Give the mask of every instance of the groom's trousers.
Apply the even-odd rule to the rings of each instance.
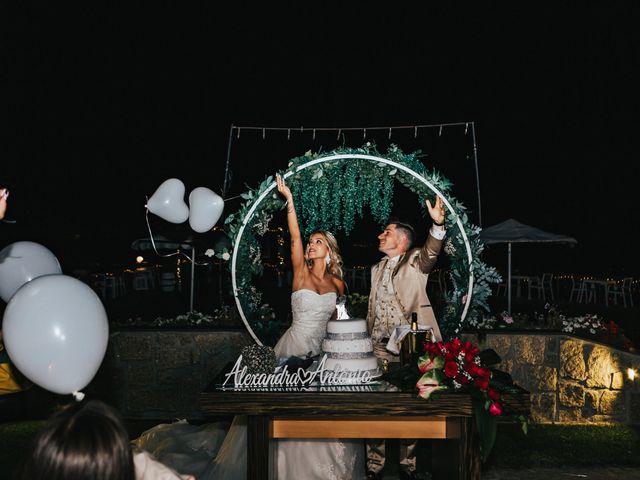
[[[367,466],[367,471],[375,473],[380,473],[384,467],[385,461],[385,455],[386,443],[384,439],[366,439]],[[400,447],[400,467],[402,471],[408,472],[412,472],[416,470],[416,452],[417,440],[411,439],[399,439]]]

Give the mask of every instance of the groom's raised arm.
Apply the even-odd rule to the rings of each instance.
[[[420,250],[416,263],[417,268],[422,272],[427,274],[432,270],[436,263],[442,247],[443,239],[446,233],[444,229],[445,219],[445,207],[443,199],[437,196],[433,207],[429,199],[426,200],[426,208],[433,223],[424,245]]]
[[[429,273],[435,265],[442,248],[444,234],[444,230],[442,230],[442,236],[438,239],[438,232],[433,230],[437,227],[432,227],[423,246],[420,250],[415,263],[416,267],[423,273]]]

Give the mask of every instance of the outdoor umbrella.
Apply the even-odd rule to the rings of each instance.
[[[523,224],[513,219],[507,220],[482,230],[480,235],[481,240],[487,245],[506,243],[508,244],[508,277],[507,281],[508,301],[508,311],[511,315],[511,243],[545,243],[568,244],[576,244],[577,240],[571,237],[547,232],[531,226]]]

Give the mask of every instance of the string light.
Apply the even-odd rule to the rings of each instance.
[[[363,135],[363,139],[367,139],[367,130],[388,130],[388,139],[391,139],[392,134],[392,130],[413,129],[414,138],[417,138],[418,133],[418,129],[438,128],[438,135],[441,136],[444,127],[464,126],[464,135],[468,134],[469,126],[474,124],[474,122],[450,122],[448,123],[409,125],[370,127],[316,127],[312,128],[313,141],[316,139],[316,132],[325,131],[337,132],[337,137],[338,141],[343,131],[362,131]],[[271,131],[287,131],[287,139],[291,140],[291,130],[299,130],[301,134],[306,129],[302,126],[298,127],[267,127],[245,126],[241,127],[235,125],[230,128],[236,130],[236,137],[240,139],[240,129],[251,130],[261,130],[263,139],[266,139],[266,132]]]

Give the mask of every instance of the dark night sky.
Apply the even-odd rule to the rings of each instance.
[[[9,218],[16,219],[15,225],[1,225],[2,245],[18,240],[35,240],[53,249],[66,270],[92,260],[119,261],[132,256],[130,241],[146,235],[144,200],[165,178],[181,178],[189,191],[198,185],[221,191],[230,125],[330,127],[388,126],[473,121],[477,127],[483,222],[485,227],[511,217],[549,231],[575,236],[578,247],[524,247],[516,252],[520,267],[623,275],[640,273],[635,236],[639,218],[637,207],[640,52],[640,8],[626,4],[571,7],[561,2],[529,9],[505,3],[499,7],[429,8],[424,13],[392,7],[374,8],[367,2],[350,7],[320,3],[265,11],[241,2],[223,12],[215,2],[180,2],[120,8],[90,5],[75,7],[18,2],[3,13],[5,40],[2,45],[2,145],[0,181],[11,189]],[[233,174],[230,196],[286,165],[288,159],[310,149],[337,147],[334,133],[315,139],[298,133],[290,143],[272,134],[243,132],[232,144],[231,163]],[[441,138],[433,130],[413,138],[399,134],[393,138],[405,151],[421,148],[460,189],[454,193],[476,211],[472,163],[465,164],[471,145],[462,132],[446,129]],[[347,146],[362,145],[361,133],[346,136]],[[152,218],[156,231],[167,230],[166,222]],[[386,133],[368,138],[385,147]],[[228,202],[227,213],[237,208],[237,203]]]

